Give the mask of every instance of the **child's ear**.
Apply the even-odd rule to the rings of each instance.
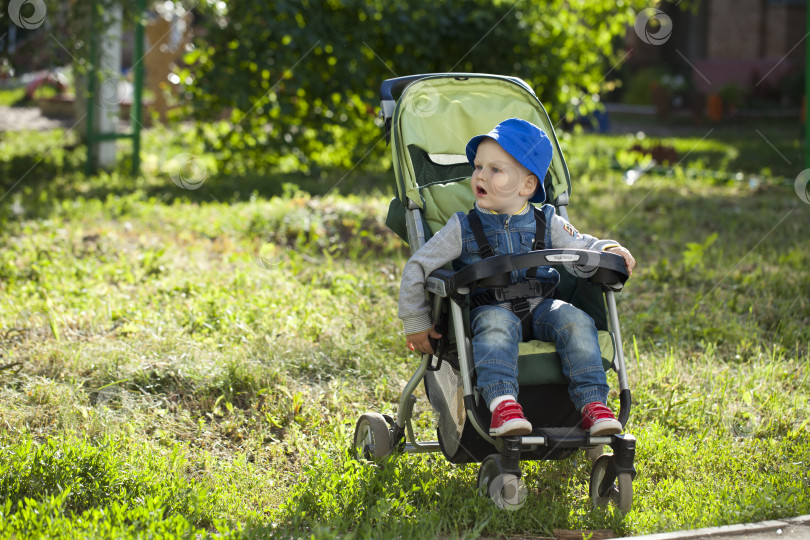
[[[537,176],[533,174],[529,174],[526,178],[523,186],[520,192],[520,196],[526,196],[531,197],[535,192],[539,184]]]

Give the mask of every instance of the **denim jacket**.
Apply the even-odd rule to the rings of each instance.
[[[514,215],[497,214],[475,208],[489,243],[496,255],[527,253],[532,250],[536,229],[535,215],[531,207],[527,205],[522,212]],[[462,212],[457,212],[461,227],[462,249],[460,257],[453,261],[453,269],[457,270],[482,260],[476,240],[466,214]],[[544,266],[538,268],[536,279],[556,285],[561,277],[555,268]],[[516,283],[526,279],[527,269],[512,272],[511,283]],[[545,214],[547,224],[551,223],[554,213],[553,206],[545,205],[540,208]],[[546,249],[552,248],[551,227],[545,226],[544,239]]]

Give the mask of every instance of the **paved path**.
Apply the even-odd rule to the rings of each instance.
[[[772,520],[749,524],[732,525],[692,530],[632,537],[626,537],[635,540],[677,540],[730,539],[775,540],[779,539],[800,540],[810,540],[810,514],[793,518],[778,520]]]
[[[0,106],[0,131],[14,131],[23,129],[30,130],[47,130],[61,127],[68,128],[72,126],[74,122],[69,119],[59,119],[49,118],[42,115],[38,107],[20,107]]]

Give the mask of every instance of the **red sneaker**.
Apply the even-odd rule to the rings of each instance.
[[[622,425],[615,417],[612,411],[606,406],[599,402],[592,402],[584,407],[582,413],[582,428],[589,431],[591,436],[600,436],[611,435],[621,433],[622,429]]]
[[[529,421],[523,415],[521,405],[513,400],[506,400],[497,405],[492,414],[492,419],[489,434],[494,437],[505,436],[528,435],[532,432],[532,427]]]

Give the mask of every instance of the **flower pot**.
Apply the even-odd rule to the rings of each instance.
[[[71,119],[75,117],[75,98],[72,96],[57,95],[52,97],[44,98],[38,98],[37,103],[42,115],[49,118],[66,118]]]

